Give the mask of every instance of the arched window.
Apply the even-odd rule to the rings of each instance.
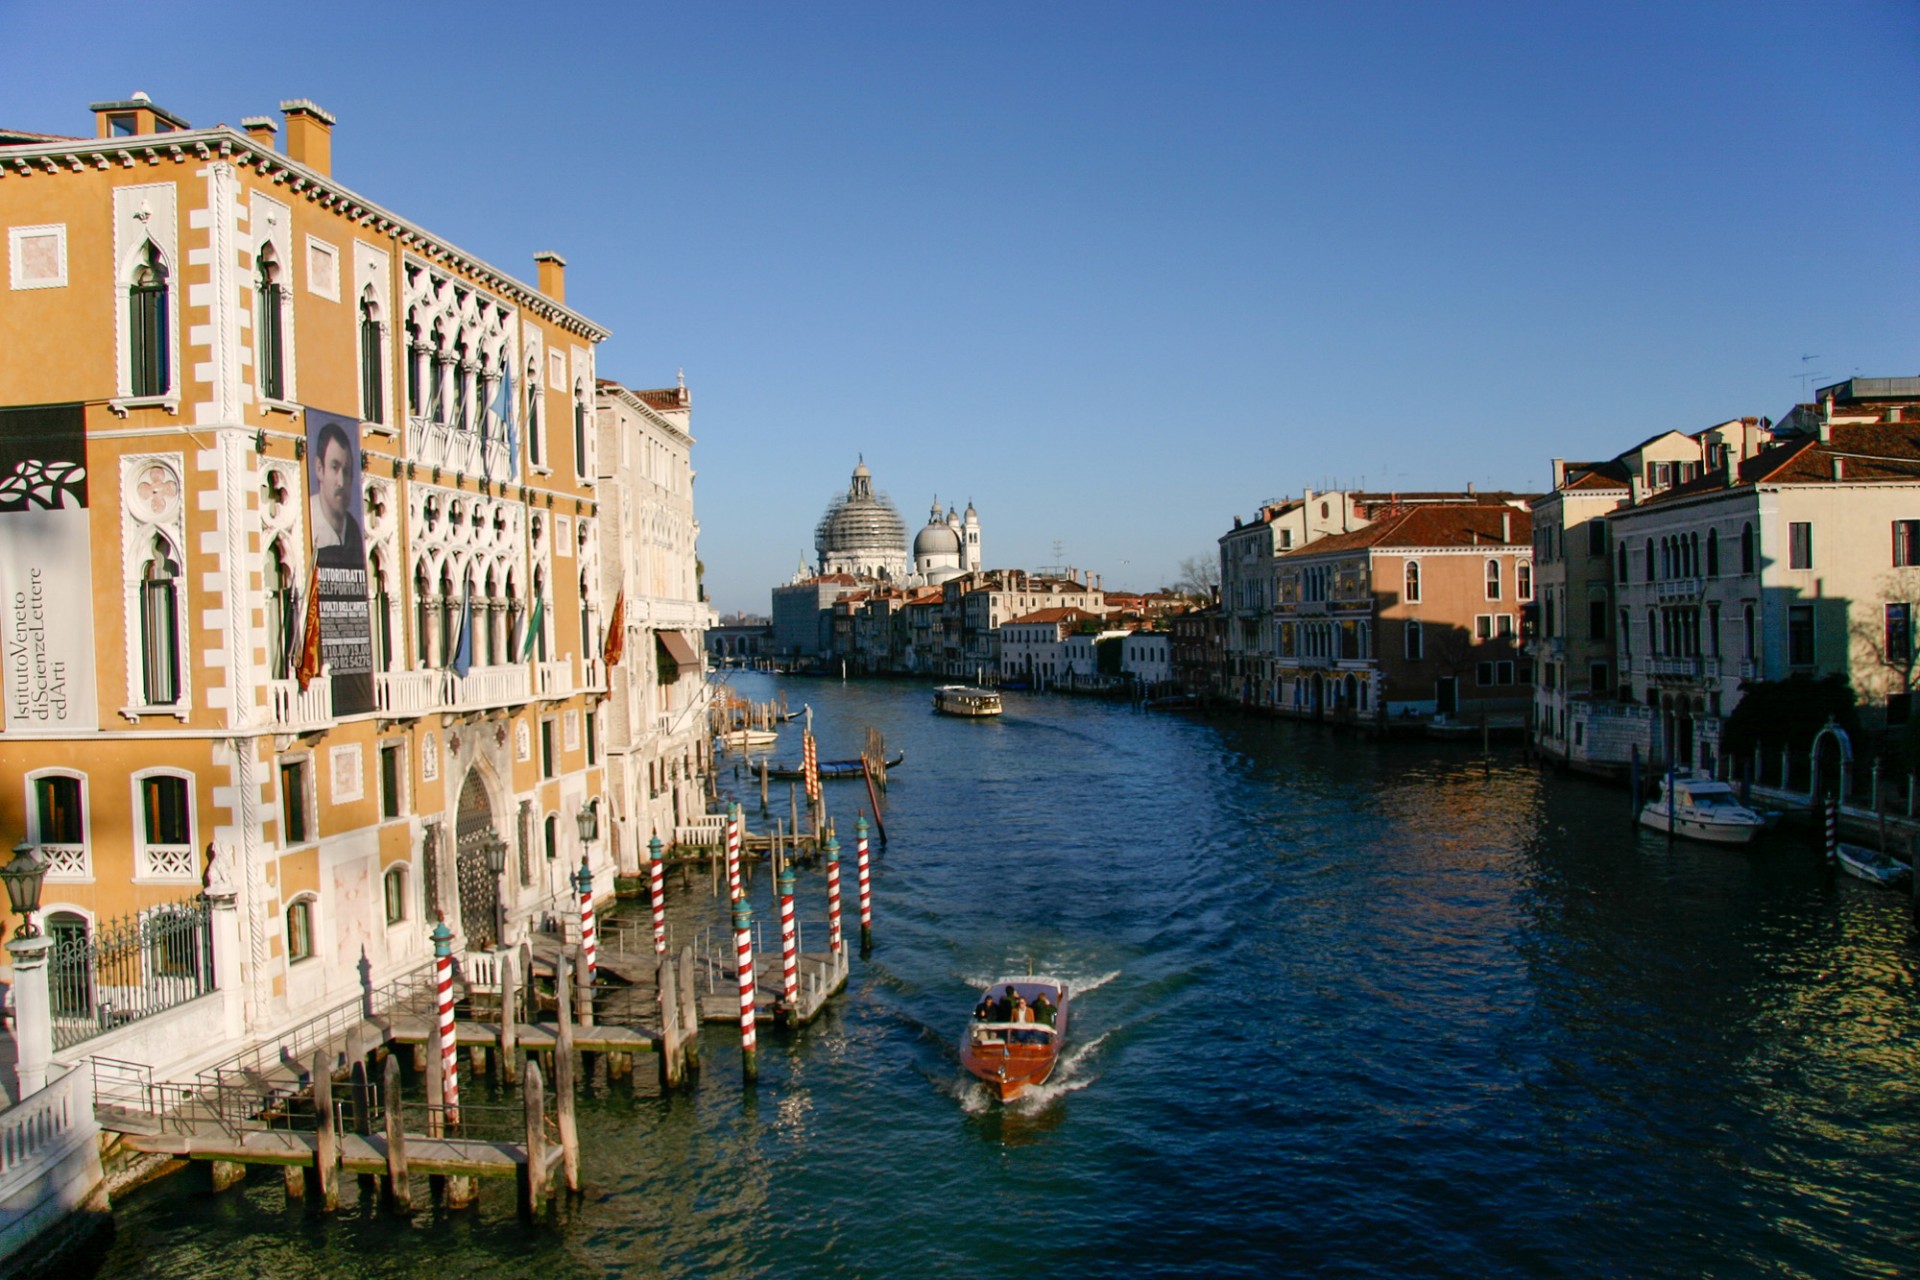
[[[260,390],[268,400],[285,400],[283,311],[284,297],[280,266],[271,245],[262,246],[257,256],[255,357]]]
[[[150,556],[142,568],[139,589],[139,618],[141,631],[143,691],[148,706],[163,706],[177,703],[180,694],[178,625],[179,613],[177,587],[180,565],[166,539],[156,534]]]
[[[468,345],[463,341],[456,344],[451,373],[455,383],[456,427],[464,432],[473,428],[473,399],[472,390],[474,369]]]
[[[286,679],[293,671],[301,638],[296,634],[297,618],[294,572],[288,563],[282,542],[277,539],[270,545],[265,577],[269,600],[269,655],[272,678]]]
[[[530,358],[527,366],[526,389],[526,408],[527,442],[530,464],[537,467],[543,465],[543,442],[540,417],[541,388],[539,383],[537,358]]]
[[[139,817],[135,829],[137,853],[136,876],[145,879],[193,879],[198,873],[193,815],[193,788],[191,776],[166,770],[152,770],[136,773],[132,779]]]
[[[28,783],[30,791],[28,839],[41,850],[50,878],[87,878],[92,874],[87,852],[88,837],[85,780],[80,774],[57,770],[31,775]]]
[[[1419,602],[1421,598],[1420,591],[1420,563],[1416,560],[1408,560],[1405,565],[1405,588],[1404,593],[1406,602]]]
[[[1424,658],[1423,633],[1421,623],[1416,620],[1409,620],[1406,624],[1406,658],[1411,661],[1418,661]]]
[[[449,569],[443,564],[437,590],[439,637],[440,641],[437,665],[444,667],[450,663],[458,640],[457,600]]]
[[[149,243],[144,250],[130,280],[128,289],[129,343],[129,394],[133,396],[157,396],[167,394],[170,389],[170,311],[168,273],[156,247]]]
[[[1657,581],[1656,566],[1656,551],[1655,540],[1650,538],[1646,543],[1645,556],[1646,581],[1651,582]]]
[[[415,621],[414,652],[417,665],[423,667],[431,664],[432,647],[430,639],[431,605],[431,580],[425,560],[417,562],[414,580]]]
[[[414,416],[421,416],[424,412],[423,379],[423,367],[426,357],[424,346],[416,317],[410,314],[406,325],[407,345],[407,389],[408,413]]]
[[[533,616],[530,622],[534,635],[533,643],[537,659],[543,662],[549,660],[548,645],[548,622],[545,605],[546,592],[543,569],[536,569],[534,576]]]
[[[483,598],[479,611],[475,657],[476,662],[480,661],[483,652],[486,665],[496,665],[500,660],[496,629],[498,592],[494,570],[490,567],[485,573]]]
[[[1617,547],[1617,578],[1620,583],[1626,583],[1629,578],[1629,559],[1627,547],[1623,541]]]
[[[446,419],[446,396],[447,362],[442,335],[437,322],[428,337],[428,388],[428,418],[435,423],[444,423]]]
[[[384,422],[384,337],[377,306],[369,289],[360,302],[361,410],[363,421]]]
[[[383,876],[383,884],[385,907],[385,918],[388,925],[403,923],[407,917],[407,894],[408,866],[404,863],[396,863],[387,869]]]
[[[313,898],[303,895],[289,903],[285,911],[288,963],[295,963],[312,958],[315,953],[314,942]]]
[[[514,572],[510,569],[505,580],[505,635],[507,647],[505,657],[506,662],[519,662],[524,660],[526,653],[524,641],[521,637],[522,608]]]
[[[370,606],[376,671],[392,670],[394,655],[391,586],[385,560],[377,550],[369,556],[369,577]]]
[[[1717,527],[1709,530],[1706,545],[1705,563],[1706,577],[1718,577],[1720,571],[1718,538]]]
[[[1756,617],[1754,605],[1746,603],[1743,607],[1742,624],[1743,656],[1747,661],[1756,661],[1758,656],[1757,651]]]
[[[580,383],[575,386],[574,403],[574,432],[575,472],[577,476],[584,477],[588,474],[587,453],[587,401],[584,383]]]
[[[1502,596],[1502,577],[1500,561],[1496,558],[1488,558],[1485,563],[1485,591],[1487,600],[1500,600]]]
[[[1746,575],[1755,572],[1755,553],[1753,528],[1751,523],[1744,523],[1742,528],[1740,553],[1741,561],[1741,572]]]
[[[1631,653],[1631,639],[1630,616],[1629,610],[1625,608],[1620,608],[1618,618],[1618,633],[1616,638],[1618,651],[1623,654]]]
[[[549,814],[545,819],[544,828],[544,849],[546,858],[550,861],[557,860],[559,848],[558,839],[558,815]]]
[[[1532,567],[1530,562],[1523,560],[1516,563],[1516,599],[1524,601],[1531,600],[1533,596]]]
[[[1649,609],[1647,615],[1648,642],[1649,640],[1648,651],[1650,655],[1657,655],[1660,651],[1660,641],[1661,637],[1657,612]]]
[[[1686,545],[1687,551],[1687,577],[1699,576],[1701,567],[1700,536],[1696,529],[1689,534]]]

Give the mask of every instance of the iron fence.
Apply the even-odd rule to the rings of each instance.
[[[215,990],[210,912],[206,896],[197,894],[178,902],[158,906],[87,929],[53,927],[49,965],[49,981],[55,1049],[63,1049],[124,1024],[157,1014]]]

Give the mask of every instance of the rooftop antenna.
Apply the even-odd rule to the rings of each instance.
[[[1802,393],[1800,398],[1803,403],[1807,400],[1809,381],[1826,377],[1823,373],[1809,371],[1806,366],[1811,362],[1823,358],[1818,355],[1803,355],[1800,359],[1803,367],[1801,372],[1795,376],[1802,384]]]

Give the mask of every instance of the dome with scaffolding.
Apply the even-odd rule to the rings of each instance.
[[[816,528],[815,543],[820,574],[845,573],[894,581],[904,580],[908,570],[906,525],[888,498],[873,489],[871,473],[862,460],[854,470],[848,490],[834,498]]]

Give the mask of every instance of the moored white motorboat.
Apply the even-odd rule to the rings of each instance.
[[[1869,847],[1840,842],[1836,850],[1840,866],[1849,873],[1864,880],[1891,888],[1897,888],[1909,880],[1911,872],[1909,866],[1891,854]]]
[[[1717,780],[1677,778],[1661,780],[1661,793],[1642,807],[1638,820],[1647,828],[1705,842],[1735,845],[1750,844],[1767,824],[1763,816],[1740,803],[1732,785]]]

